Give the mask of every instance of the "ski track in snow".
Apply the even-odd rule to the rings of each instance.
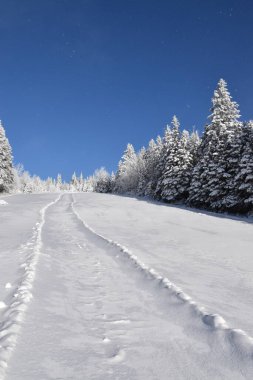
[[[0,380],[4,379],[5,373],[8,366],[8,362],[16,346],[18,336],[24,316],[28,306],[28,304],[32,298],[32,290],[36,272],[36,268],[41,251],[42,243],[41,233],[42,235],[42,229],[45,223],[45,215],[48,208],[52,206],[60,200],[62,196],[62,193],[59,197],[45,206],[40,211],[40,220],[33,228],[33,232],[32,236],[26,243],[21,245],[19,251],[26,254],[26,259],[20,266],[20,276],[16,283],[15,287],[8,282],[5,286],[6,289],[12,289],[12,293],[7,296],[6,298],[9,302],[0,301],[0,321]]]
[[[25,313],[32,296],[32,290],[36,272],[36,268],[41,251],[42,243],[42,230],[46,221],[45,218],[47,209],[57,203],[62,198],[62,194],[58,198],[48,204],[40,210],[40,219],[33,229],[32,237],[26,243],[20,246],[20,252],[26,253],[26,258],[20,266],[20,276],[16,284],[6,283],[5,287],[7,291],[12,291],[6,299],[0,301],[0,380],[4,379],[9,360],[12,353],[16,346],[17,340]],[[177,299],[185,307],[189,308],[200,321],[212,331],[218,331],[236,354],[239,354],[252,360],[253,356],[253,339],[242,330],[229,327],[226,321],[218,314],[211,314],[167,278],[160,275],[153,269],[149,267],[139,260],[129,249],[117,242],[107,238],[98,233],[81,218],[75,207],[75,202],[74,197],[72,194],[71,210],[81,225],[98,239],[108,246],[114,247],[115,249],[113,254],[114,258],[123,258],[126,264],[131,266],[147,280],[153,283],[159,288],[164,290]],[[126,354],[124,350],[113,343],[105,334],[102,343],[105,347],[110,363],[116,365],[124,360]],[[117,325],[127,325],[132,322],[128,319],[119,319],[113,320],[107,320],[108,324]],[[86,243],[75,242],[77,248],[81,250],[86,247]],[[93,266],[99,266],[100,262],[96,262]],[[106,250],[110,256],[110,250]],[[74,254],[79,254],[78,251]]]
[[[71,207],[74,213],[83,226],[96,236],[97,238],[102,239],[105,243],[115,247],[132,263],[136,270],[141,271],[146,278],[157,283],[164,289],[165,289],[178,300],[193,311],[195,315],[202,323],[215,331],[218,331],[225,335],[225,339],[233,347],[231,348],[242,355],[253,359],[253,338],[244,331],[240,329],[231,328],[222,316],[218,314],[212,314],[207,309],[196,302],[180,288],[170,281],[168,278],[160,276],[154,269],[149,267],[142,262],[127,248],[119,243],[108,238],[98,233],[83,220],[75,208],[75,202],[73,197],[73,202],[71,203]],[[116,323],[128,323],[128,321],[116,321]]]

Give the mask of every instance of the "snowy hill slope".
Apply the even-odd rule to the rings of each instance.
[[[8,205],[0,209],[2,222],[6,221],[1,240],[5,249],[1,251],[1,300],[3,307],[0,311],[0,378],[9,380],[24,379],[191,379],[251,379],[253,375],[253,350],[251,317],[252,311],[251,299],[253,286],[251,282],[253,241],[252,234],[253,225],[244,222],[200,214],[178,208],[159,205],[124,197],[98,194],[65,194],[60,196],[52,195],[9,196]],[[220,317],[211,313],[223,316],[228,324]],[[246,333],[233,328],[244,329]]]
[[[191,296],[195,300],[213,312],[221,314],[233,327],[243,329],[253,337],[253,325],[252,321],[253,309],[252,301],[253,295],[253,220],[244,218],[235,220],[216,214],[206,214],[201,211],[193,211],[189,209],[183,209],[159,203],[150,203],[145,200],[111,195],[90,193],[83,195],[76,194],[75,197],[80,215],[98,232],[125,245],[145,263],[159,272],[162,276],[167,277]]]

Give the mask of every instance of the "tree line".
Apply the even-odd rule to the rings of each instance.
[[[61,174],[57,174],[57,178],[48,177],[45,181],[36,175],[32,175],[27,171],[20,164],[16,165],[13,164],[12,149],[6,136],[4,126],[0,120],[0,193],[35,193],[50,192],[73,191],[83,192],[92,191],[94,186],[93,184],[94,180],[92,176],[87,178],[83,177],[82,173],[78,177],[75,172],[74,172],[69,183],[64,181],[63,182]]]
[[[129,143],[119,163],[116,173],[109,174],[104,168],[99,169],[90,178],[84,178],[82,173],[79,177],[74,173],[69,183],[62,181],[60,173],[56,179],[50,178],[43,180],[36,176],[32,176],[20,166],[13,166],[11,147],[6,137],[3,125],[0,122],[0,192],[23,192],[90,191],[145,196],[158,200],[170,203],[179,203],[215,211],[226,211],[244,213],[253,212],[253,121],[241,122],[238,104],[232,100],[225,81],[221,79],[218,83],[212,99],[211,115],[201,138],[195,130],[191,134],[186,130],[181,130],[178,118],[174,116],[170,125],[166,127],[163,137],[158,136],[155,140],[151,140],[146,148],[142,148],[139,152],[135,152],[133,145]]]
[[[205,126],[202,138],[195,132],[181,131],[179,121],[175,115],[171,123],[166,129],[163,137],[158,136],[157,141],[151,140],[147,148],[142,148],[137,154],[132,145],[129,143],[118,165],[118,169],[114,177],[102,172],[96,183],[95,191],[102,192],[113,192],[121,194],[128,193],[140,196],[148,196],[154,199],[170,203],[179,202],[191,206],[216,211],[224,211],[245,213],[253,211],[253,121],[241,122],[238,104],[232,100],[225,81],[221,79],[218,83],[212,99],[211,115],[209,117],[210,122]]]

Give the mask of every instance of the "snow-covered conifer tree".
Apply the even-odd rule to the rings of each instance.
[[[7,138],[5,134],[5,130],[0,120],[0,192],[9,192],[12,188],[14,181],[13,167],[12,160],[12,152],[11,147]]]
[[[71,179],[70,185],[71,191],[77,191],[78,187],[78,179],[75,172],[74,172]]]
[[[157,199],[161,199],[161,196],[163,188],[163,175],[165,171],[166,165],[166,159],[169,154],[169,153],[172,148],[173,142],[172,137],[172,133],[171,128],[167,125],[160,149],[159,159],[155,170],[156,172],[157,181],[156,188],[154,192],[154,197]]]
[[[248,211],[253,212],[253,121],[250,121],[244,125],[242,129],[242,144],[241,155],[239,164],[238,173],[234,180],[235,187],[234,191],[237,197],[238,211],[244,212]]]
[[[188,131],[184,130],[182,134],[179,133],[180,126],[179,122],[176,116],[174,116],[172,122],[172,128],[171,137],[172,139],[170,148],[167,152],[165,163],[165,169],[162,178],[162,191],[161,195],[164,200],[171,202],[179,200],[181,201],[185,199],[188,195],[188,189],[191,177],[192,167],[192,156],[189,148],[190,144],[190,137]]]
[[[95,171],[94,176],[93,182],[94,184],[94,191],[100,193],[107,193],[111,192],[111,178],[109,173],[103,167],[98,170]]]
[[[56,183],[56,187],[57,191],[61,191],[62,189],[62,178],[61,174],[58,174],[57,176]]]
[[[138,182],[137,189],[136,191],[138,195],[144,195],[147,181],[147,171],[146,173],[147,167],[147,153],[145,148],[143,147],[137,155],[137,164]]]
[[[233,180],[236,175],[238,165],[240,138],[239,140],[240,131],[239,112],[237,103],[233,101],[227,89],[227,85],[225,81],[221,79],[218,84],[212,100],[211,119],[211,123],[207,125],[201,142],[199,159],[193,171],[193,175],[190,187],[188,202],[192,205],[204,207],[208,207],[218,210],[232,208],[234,201],[231,193]]]
[[[78,190],[79,192],[83,192],[84,190],[84,184],[85,180],[84,179],[82,171],[79,178],[79,183]]]
[[[137,156],[133,147],[132,144],[128,144],[126,149],[119,163],[118,168],[115,179],[115,191],[121,193],[131,192],[134,193],[137,191],[138,181]]]
[[[200,137],[199,136],[197,131],[193,131],[190,135],[188,146],[189,151],[192,158],[192,162],[193,168],[196,164],[198,159],[198,153],[201,141]]]
[[[161,175],[160,171],[161,167],[160,163],[161,161],[161,157],[163,145],[162,139],[159,135],[156,140],[156,142],[152,139],[149,143],[148,149],[147,150],[146,171],[147,181],[145,191],[145,195],[155,198],[155,193],[158,186],[158,182]]]

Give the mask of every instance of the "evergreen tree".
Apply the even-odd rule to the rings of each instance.
[[[136,191],[139,196],[143,196],[145,194],[145,190],[147,182],[147,152],[145,148],[143,147],[137,155],[137,170],[138,180],[137,191]]]
[[[77,191],[78,187],[78,179],[75,172],[74,172],[71,179],[70,188],[71,186],[71,191]]]
[[[85,184],[84,186],[85,181],[83,177],[83,173],[81,172],[79,179],[79,184],[78,191],[83,192],[84,190]]]
[[[159,160],[156,167],[157,182],[155,191],[154,192],[154,198],[159,199],[161,199],[161,196],[163,188],[163,175],[166,169],[166,160],[172,148],[173,144],[172,133],[171,128],[167,125],[166,129],[165,130],[164,136],[162,140],[162,144],[160,150]]]
[[[253,208],[253,121],[250,121],[243,126],[242,131],[242,148],[237,177],[236,175],[235,180],[235,190],[237,198],[238,209],[243,212],[250,211],[252,212]]]
[[[134,149],[132,144],[128,144],[126,149],[119,163],[118,168],[115,179],[115,191],[120,193],[133,192],[133,193],[137,191],[138,181],[137,156]]]
[[[62,178],[61,174],[59,174],[57,175],[56,186],[57,190],[60,191],[62,190]]]
[[[164,170],[162,175],[161,194],[161,198],[168,201],[174,201],[176,196],[177,191],[176,187],[177,185],[176,181],[176,177],[178,170],[178,153],[180,137],[180,131],[179,133],[180,123],[175,115],[172,120],[171,139],[170,146],[166,153]]]
[[[8,192],[11,190],[14,183],[14,177],[12,159],[12,152],[11,147],[7,138],[5,134],[5,130],[0,120],[0,192]]]
[[[147,182],[145,191],[145,195],[150,196],[154,198],[156,194],[156,190],[158,187],[158,182],[161,176],[161,171],[162,165],[159,164],[162,162],[162,156],[163,142],[160,136],[158,136],[156,140],[157,141],[152,140],[150,141],[147,153]]]
[[[156,185],[156,183],[154,187],[153,185],[154,177],[154,169],[158,162],[156,160],[156,152],[157,146],[154,140],[152,139],[149,143],[148,147],[146,150],[144,160],[145,158],[145,185],[143,186],[142,195],[147,195],[152,196]]]
[[[193,171],[192,181],[190,186],[188,202],[192,205],[200,207],[209,207],[213,209],[219,210],[231,207],[233,201],[231,197],[232,185],[236,172],[238,166],[240,141],[239,137],[240,133],[240,129],[238,105],[232,99],[227,89],[227,85],[225,81],[221,79],[214,93],[212,101],[211,116],[211,123],[206,126],[200,149],[199,159]]]
[[[191,177],[193,157],[190,148],[191,149],[189,131],[184,130],[182,134],[179,133],[180,126],[179,122],[176,116],[174,116],[172,122],[172,129],[171,136],[172,140],[170,149],[167,153],[165,164],[165,169],[162,178],[162,191],[161,195],[164,200],[171,202],[184,200],[188,195],[188,189]]]
[[[111,192],[112,189],[111,184],[111,177],[109,173],[102,167],[101,169],[95,171],[94,176],[93,183],[94,183],[93,187],[95,192],[102,193],[107,193]]]
[[[200,137],[199,136],[197,131],[193,131],[190,136],[188,144],[188,149],[192,158],[192,165],[193,167],[196,165],[198,158],[198,153],[201,141]]]

